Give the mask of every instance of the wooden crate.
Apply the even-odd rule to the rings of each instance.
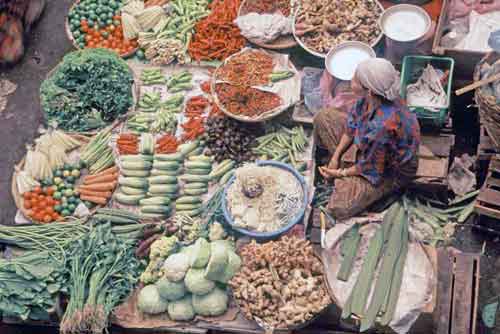
[[[485,52],[475,52],[452,48],[445,48],[441,46],[441,41],[446,32],[445,29],[448,24],[449,17],[448,13],[451,0],[443,0],[442,7],[433,42],[433,54],[441,56],[445,56],[453,58],[455,62],[455,67],[454,72],[458,79],[469,81],[473,81],[473,74],[476,64],[485,56]]]
[[[481,216],[485,216],[500,220],[500,155],[493,155],[488,170],[488,174],[479,194],[476,199],[475,208],[476,213]]]
[[[488,133],[487,129],[481,123],[480,128],[480,132],[479,143],[477,153],[477,159],[480,161],[490,161],[493,155],[500,153],[500,151],[494,144]]]
[[[450,249],[440,248],[438,251],[438,272],[437,295],[437,308],[435,314],[435,334],[472,334],[476,332],[476,319],[478,304],[480,273],[480,254],[453,253]]]

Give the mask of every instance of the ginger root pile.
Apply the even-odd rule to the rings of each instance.
[[[295,237],[284,237],[278,241],[274,241],[263,244],[258,244],[254,241],[242,248],[240,253],[243,263],[242,267],[229,283],[233,291],[234,298],[247,318],[261,320],[268,326],[275,328],[286,328],[303,323],[313,317],[330,304],[331,300],[323,280],[323,265],[313,253],[313,249],[308,241]]]
[[[370,45],[377,39],[381,32],[377,22],[383,12],[375,0],[341,0],[337,1],[323,0],[302,0],[301,5],[296,18],[295,30],[296,34],[307,47],[319,53],[325,54],[330,50],[342,42],[347,41],[357,41],[364,42]]]

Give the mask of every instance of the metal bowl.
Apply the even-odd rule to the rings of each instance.
[[[312,55],[313,55],[320,58],[326,58],[327,54],[328,53],[322,53],[315,51],[310,48],[302,41],[300,37],[296,35],[296,22],[297,12],[301,9],[299,8],[298,7],[295,13],[292,18],[293,18],[292,31],[293,36],[299,45],[306,51]],[[381,32],[378,36],[378,37],[374,39],[370,45],[373,48],[379,43],[383,36],[383,32]],[[382,5],[378,0],[374,0],[374,1],[382,11],[383,14],[384,8]],[[331,47],[334,48],[343,43],[341,43]]]
[[[357,65],[363,61],[370,58],[375,58],[376,54],[372,47],[365,43],[357,41],[348,41],[340,44],[329,51],[325,59],[325,67],[330,74],[335,77],[342,80],[350,80],[353,78]],[[336,56],[338,57],[335,64],[332,63]]]
[[[303,195],[303,199],[300,211],[297,214],[288,224],[275,231],[269,232],[260,232],[249,230],[236,226],[232,216],[228,207],[227,194],[230,187],[236,179],[235,175],[232,176],[224,187],[224,191],[222,207],[224,216],[226,221],[231,227],[234,230],[245,236],[261,241],[276,239],[287,232],[303,219],[308,203],[307,186],[303,176],[292,167],[290,165],[274,161],[258,161],[255,163],[259,166],[270,166],[283,169],[287,171],[298,180],[302,188]]]
[[[427,34],[431,26],[431,19],[429,15],[425,10],[418,6],[407,4],[401,4],[391,7],[384,11],[379,21],[379,25],[384,35],[385,35],[390,39],[397,42],[412,42],[421,38]],[[411,29],[415,30],[416,24],[425,26],[419,32],[413,31],[412,33]],[[395,26],[389,30],[390,25]],[[395,30],[400,33],[395,34]],[[406,33],[407,37],[403,37]]]

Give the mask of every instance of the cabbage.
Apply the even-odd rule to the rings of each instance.
[[[215,285],[214,281],[209,280],[204,277],[204,269],[197,269],[191,268],[187,273],[184,282],[186,286],[187,290],[194,294],[199,295],[204,295],[208,293],[214,289]]]
[[[172,282],[165,278],[161,278],[156,284],[158,290],[161,297],[162,298],[169,301],[174,301],[180,299],[184,296],[186,292],[186,288],[183,281],[177,282]]]
[[[192,303],[195,313],[202,316],[219,316],[225,313],[227,309],[229,299],[227,293],[223,290],[217,287],[211,292],[202,296],[192,294]]]
[[[228,261],[223,273],[218,277],[217,276],[217,281],[223,283],[227,283],[239,270],[241,266],[241,258],[234,252],[229,250],[228,255]]]
[[[211,248],[210,254],[210,259],[206,268],[205,273],[205,278],[212,280],[217,280],[223,273],[227,264],[228,260],[228,252],[226,247],[223,243],[217,242],[213,242],[210,244]]]
[[[227,234],[223,227],[220,223],[216,222],[215,222],[210,226],[209,231],[209,240],[212,241],[224,239],[227,235]]]
[[[195,313],[192,304],[192,297],[189,295],[179,300],[169,303],[168,308],[168,314],[171,319],[177,321],[187,321],[191,320],[195,317]]]
[[[182,253],[178,253],[169,256],[166,260],[163,266],[164,274],[165,272],[165,277],[169,280],[173,282],[177,282],[183,280],[187,271],[189,268],[189,255]]]
[[[158,314],[167,311],[168,302],[160,297],[159,291],[155,285],[148,285],[143,288],[138,295],[137,306],[140,311],[144,313],[151,314]]]
[[[209,260],[210,256],[210,245],[208,241],[200,237],[194,244],[190,253],[190,263],[192,267],[197,268],[204,268],[207,264]]]

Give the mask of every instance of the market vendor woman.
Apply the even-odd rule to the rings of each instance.
[[[319,112],[314,121],[316,135],[322,147],[327,148],[332,156],[328,165],[319,168],[320,172],[326,179],[334,181],[334,191],[329,201],[328,209],[336,219],[345,219],[360,213],[377,200],[395,191],[402,189],[415,177],[418,165],[417,154],[420,141],[420,130],[416,116],[406,107],[399,94],[400,75],[389,61],[379,58],[373,58],[360,63],[351,82],[352,91],[360,98],[348,114],[332,109]],[[355,150],[356,154],[355,164],[347,168],[341,165],[343,154],[349,150]]]

